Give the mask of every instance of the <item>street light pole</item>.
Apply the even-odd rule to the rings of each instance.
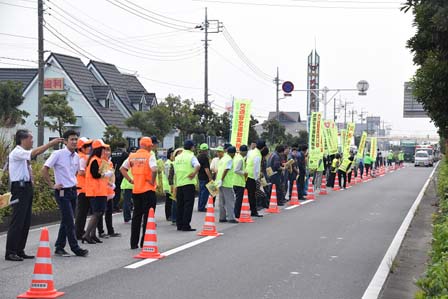
[[[276,118],[278,122],[280,122],[279,111],[279,78],[279,69],[277,66],[277,74],[275,79],[276,91]]]

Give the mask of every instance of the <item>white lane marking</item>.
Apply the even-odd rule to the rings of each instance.
[[[304,205],[314,201],[315,200],[307,200],[303,202],[299,205],[291,206],[290,206],[284,209],[287,210],[288,210],[296,208],[302,206],[300,205]]]
[[[438,162],[425,183],[398,230],[376,272],[364,293],[361,299],[377,299],[389,274],[391,263],[395,258],[398,252],[402,242],[413,218],[416,210],[419,205],[429,183],[433,176],[438,165]]]
[[[168,256],[184,250],[195,246],[205,242],[213,239],[217,237],[215,236],[208,236],[203,238],[202,238],[188,243],[167,251],[161,254],[165,256]],[[158,260],[159,259],[145,259],[138,262],[132,264],[125,267],[123,268],[130,269],[136,269],[140,267],[148,264]]]

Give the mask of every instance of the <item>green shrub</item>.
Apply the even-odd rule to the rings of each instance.
[[[448,193],[448,162],[445,157],[441,162],[439,170],[437,184],[438,182],[439,211],[433,218],[433,233],[432,248],[430,253],[431,259],[430,263],[423,277],[417,281],[417,285],[420,289],[415,295],[415,299],[448,299]]]

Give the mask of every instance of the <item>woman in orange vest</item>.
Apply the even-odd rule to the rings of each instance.
[[[81,240],[83,235],[87,217],[88,212],[90,208],[90,203],[87,198],[85,194],[85,170],[87,165],[87,161],[89,157],[93,140],[90,140],[85,137],[80,137],[78,141],[77,147],[80,160],[80,168],[77,174],[77,180],[78,198],[76,218],[75,223],[77,240]]]
[[[104,163],[102,158],[105,157],[105,149],[107,145],[100,139],[96,139],[92,144],[93,151],[87,163],[86,172],[86,180],[85,185],[86,195],[90,200],[92,212],[93,214],[86,229],[86,231],[82,238],[82,243],[86,242],[90,244],[101,243],[103,242],[95,236],[95,231],[99,220],[105,211],[107,198],[109,191],[108,185],[109,179],[113,174],[114,172],[108,169],[109,167],[108,162]]]

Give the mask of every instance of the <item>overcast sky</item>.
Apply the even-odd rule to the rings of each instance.
[[[269,111],[275,111],[275,87],[272,82],[278,65],[281,79],[292,81],[297,89],[306,88],[307,72],[307,57],[315,46],[321,58],[321,87],[326,86],[331,89],[354,88],[360,79],[368,80],[370,87],[367,96],[358,96],[357,92],[343,92],[336,97],[353,103],[348,109],[354,108],[357,112],[365,111],[369,116],[379,116],[392,127],[393,135],[436,135],[436,130],[428,119],[403,119],[403,83],[411,78],[415,71],[411,54],[405,45],[414,32],[411,13],[399,12],[400,2],[396,0],[369,1],[353,0],[244,0],[238,1],[144,0],[47,0],[45,20],[53,31],[79,46],[87,57],[115,64],[127,72],[135,71],[149,92],[156,92],[159,100],[171,93],[203,102],[204,73],[203,30],[190,30],[204,21],[204,7],[208,7],[209,19],[222,21],[227,33],[210,33],[209,68],[210,99],[216,111],[222,112],[233,97],[253,99],[253,112],[261,121],[265,120]],[[0,0],[0,67],[36,66],[34,62],[5,59],[14,58],[37,61],[37,40],[3,35],[10,34],[37,38],[37,10],[24,7],[35,7],[37,0]],[[280,101],[280,111],[300,111],[304,120],[306,112],[306,92],[295,92],[292,96]],[[82,57],[45,30],[46,50]],[[251,69],[242,61],[231,46],[231,38],[251,62]],[[141,18],[113,5],[113,3],[133,12],[146,14]],[[333,116],[333,103],[328,106],[328,118]],[[134,7],[132,2],[144,8]],[[81,57],[86,64],[89,60]],[[143,7],[159,15],[152,14]],[[67,12],[77,19],[72,19]]]

